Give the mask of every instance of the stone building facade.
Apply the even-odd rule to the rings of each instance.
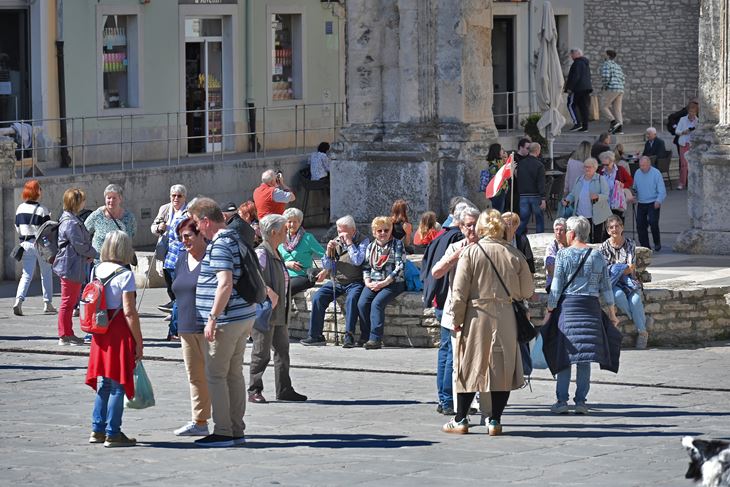
[[[600,75],[599,70],[606,48],[617,50],[617,61],[623,68],[626,78],[626,91],[624,97],[624,118],[628,121],[663,126],[668,114],[684,106],[688,98],[696,96],[698,84],[698,46],[700,3],[696,0],[627,0],[620,2],[607,2],[603,0],[585,0],[585,19],[584,52],[591,62],[594,88],[596,94],[600,89]]]

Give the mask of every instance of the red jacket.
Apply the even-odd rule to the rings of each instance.
[[[265,216],[269,214],[283,214],[287,204],[275,202],[273,198],[273,193],[276,186],[270,186],[265,183],[260,183],[262,184],[253,191],[253,198],[257,214],[259,221]]]
[[[629,172],[623,167],[617,164],[616,163],[617,171],[616,180],[620,181],[623,184],[624,188],[631,188],[633,185],[633,179]],[[599,174],[604,175],[604,166],[601,165],[600,169]],[[608,188],[611,190],[614,188]]]

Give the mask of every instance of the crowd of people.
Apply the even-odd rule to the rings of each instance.
[[[514,177],[505,181],[491,200],[492,209],[482,211],[464,196],[451,199],[448,218],[440,224],[434,211],[423,212],[414,230],[406,200],[395,200],[389,214],[373,218],[368,236],[360,231],[351,215],[337,219],[334,234],[323,245],[303,227],[303,211],[287,206],[297,198],[279,171],[265,170],[251,200],[223,205],[203,196],[188,200],[188,189],[180,183],[170,187],[170,201],[161,206],[149,230],[158,238],[155,253],[170,302],[158,306],[170,322],[168,340],[180,340],[190,392],[191,420],[173,432],[179,436],[199,436],[195,443],[202,446],[234,446],[245,442],[243,419],[247,402],[265,404],[263,377],[273,354],[276,400],[303,402],[308,398],[294,389],[290,375],[288,319],[293,296],[314,287],[307,337],[299,342],[306,346],[324,346],[325,309],[339,296],[345,295],[343,348],[382,349],[387,305],[406,290],[407,253],[422,252],[423,305],[433,307],[441,328],[437,367],[438,413],[454,416],[442,429],[449,433],[466,433],[476,394],[490,435],[502,434],[501,418],[511,391],[524,386],[522,355],[512,303],[535,298],[535,261],[526,228],[533,217],[537,232],[543,231],[547,195],[540,145],[525,137],[518,142]],[[573,363],[577,369],[573,412],[586,415],[592,361],[610,370],[617,369],[620,345],[615,306],[632,319],[638,332],[636,348],[646,348],[651,320],[644,313],[640,283],[636,276],[636,244],[623,234],[627,202],[636,201],[639,243],[649,248],[648,229],[652,231],[655,250],[660,250],[659,211],[666,194],[663,179],[650,158],[664,146],[651,127],[638,169],[632,177],[622,163],[620,147],[613,152],[603,139],[581,143],[569,160],[563,190],[564,215],[553,222],[554,239],[545,251],[547,314],[542,329],[546,359],[557,380],[554,414],[568,413],[568,388]],[[36,179],[27,182],[15,217],[24,268],[13,309],[19,317],[37,261],[41,271],[45,313],[54,313],[51,271],[61,279],[61,302],[58,312],[59,346],[80,346],[90,341],[91,349],[86,383],[96,390],[90,442],[115,447],[136,445],[121,429],[124,396],[134,397],[134,365],[144,354],[132,266],[137,263],[132,241],[138,228],[134,214],[124,207],[123,188],[111,183],[103,190],[104,204],[93,211],[85,210],[86,194],[76,187],[65,191],[58,229],[58,252],[52,265],[35,253],[34,239],[39,227],[52,218],[41,202],[42,187]],[[83,286],[94,278],[104,283],[110,331],[81,338],[73,330]],[[245,300],[235,285],[246,271],[247,250],[254,256],[267,291],[263,304]],[[496,143],[489,149],[487,181],[509,161],[503,148]],[[312,156],[312,170],[320,179],[328,177],[328,145]],[[680,146],[696,121],[696,111],[692,107],[676,127]],[[247,340],[252,342],[250,377],[246,388],[242,364]],[[621,130],[622,119],[616,115],[613,133]],[[594,251],[588,243],[602,244]]]

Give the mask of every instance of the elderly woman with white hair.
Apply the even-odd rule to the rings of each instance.
[[[576,364],[576,389],[574,398],[576,414],[588,414],[586,402],[590,386],[591,362],[598,362],[603,370],[618,371],[622,335],[616,328],[618,322],[615,312],[613,291],[605,260],[601,253],[590,248],[586,243],[592,227],[585,217],[570,217],[566,223],[568,247],[557,252],[555,272],[548,297],[547,312],[541,332],[544,340],[543,349],[550,371],[557,376],[556,392],[557,400],[550,410],[557,414],[568,414],[569,388],[572,364]],[[602,311],[599,296],[607,306],[608,317]]]
[[[598,172],[606,179],[609,189],[609,204],[613,214],[620,217],[623,223],[624,219],[624,214],[628,201],[624,189],[633,187],[633,179],[629,172],[624,168],[616,164],[615,155],[614,151],[605,151],[600,154],[599,158],[601,165]],[[604,229],[604,234],[601,238],[606,238],[607,234]]]
[[[577,179],[570,194],[563,200],[563,205],[567,206],[571,204],[575,205],[574,215],[585,217],[592,226],[590,243],[600,243],[603,235],[603,225],[607,218],[612,214],[609,204],[610,191],[606,178],[597,173],[598,163],[595,158],[589,158],[584,161],[584,175]]]
[[[179,253],[183,246],[182,242],[178,239],[176,230],[178,226],[187,216],[187,190],[185,186],[180,184],[171,185],[169,194],[170,202],[164,204],[159,208],[158,213],[152,224],[150,229],[153,234],[159,237],[158,246],[167,247],[162,263],[162,269],[170,301],[166,304],[158,306],[160,310],[168,312],[172,310],[175,295],[172,289],[173,275]]]
[[[92,246],[97,252],[101,252],[101,248],[108,233],[118,230],[123,232],[133,239],[136,233],[137,227],[136,219],[133,213],[123,207],[123,189],[118,184],[109,184],[104,191],[104,206],[100,207],[91,213],[87,218],[85,222],[85,226],[92,235]],[[136,258],[133,257],[130,261],[131,264],[135,264]]]
[[[309,269],[313,268],[315,256],[321,258],[324,254],[324,249],[312,234],[304,230],[302,223],[304,215],[302,211],[296,208],[289,208],[284,211],[283,216],[286,220],[286,226],[287,230],[284,241],[278,248],[286,266],[291,284],[290,296],[293,296],[314,286],[314,280],[308,277]],[[316,278],[321,281],[327,273],[319,271]]]
[[[139,317],[136,307],[135,279],[133,273],[127,268],[134,253],[131,239],[125,232],[114,230],[107,233],[100,252],[101,263],[95,267],[94,273],[104,284],[104,294],[109,322],[108,331],[103,334],[94,334],[92,338],[85,383],[97,391],[92,416],[92,431],[89,439],[89,443],[103,443],[105,447],[127,447],[136,445],[136,440],[128,437],[121,431],[124,397],[133,398],[135,394],[135,387],[133,375],[136,363],[143,355],[143,344]],[[101,376],[101,385],[97,384]]]
[[[285,241],[287,230],[287,219],[281,215],[270,214],[259,220],[263,242],[257,247],[256,252],[267,288],[267,302],[264,307],[259,306],[259,311],[270,303],[271,310],[268,319],[259,316],[251,334],[253,342],[250,370],[249,401],[256,403],[267,403],[263,395],[263,375],[269,363],[272,347],[274,351],[276,398],[280,401],[306,401],[307,397],[296,392],[292,386],[289,371],[290,362],[288,325],[289,311],[289,294],[290,278],[283,260],[277,248]]]

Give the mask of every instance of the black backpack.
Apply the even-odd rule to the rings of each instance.
[[[241,262],[242,274],[238,281],[234,283],[234,287],[238,294],[247,302],[253,304],[259,304],[264,302],[267,297],[267,288],[257,256],[254,250],[248,243],[243,241],[236,235],[235,240],[237,241],[241,258]]]
[[[666,128],[672,135],[676,135],[675,130],[678,123],[680,119],[688,114],[688,109],[685,107],[680,110],[670,114],[667,119]]]

